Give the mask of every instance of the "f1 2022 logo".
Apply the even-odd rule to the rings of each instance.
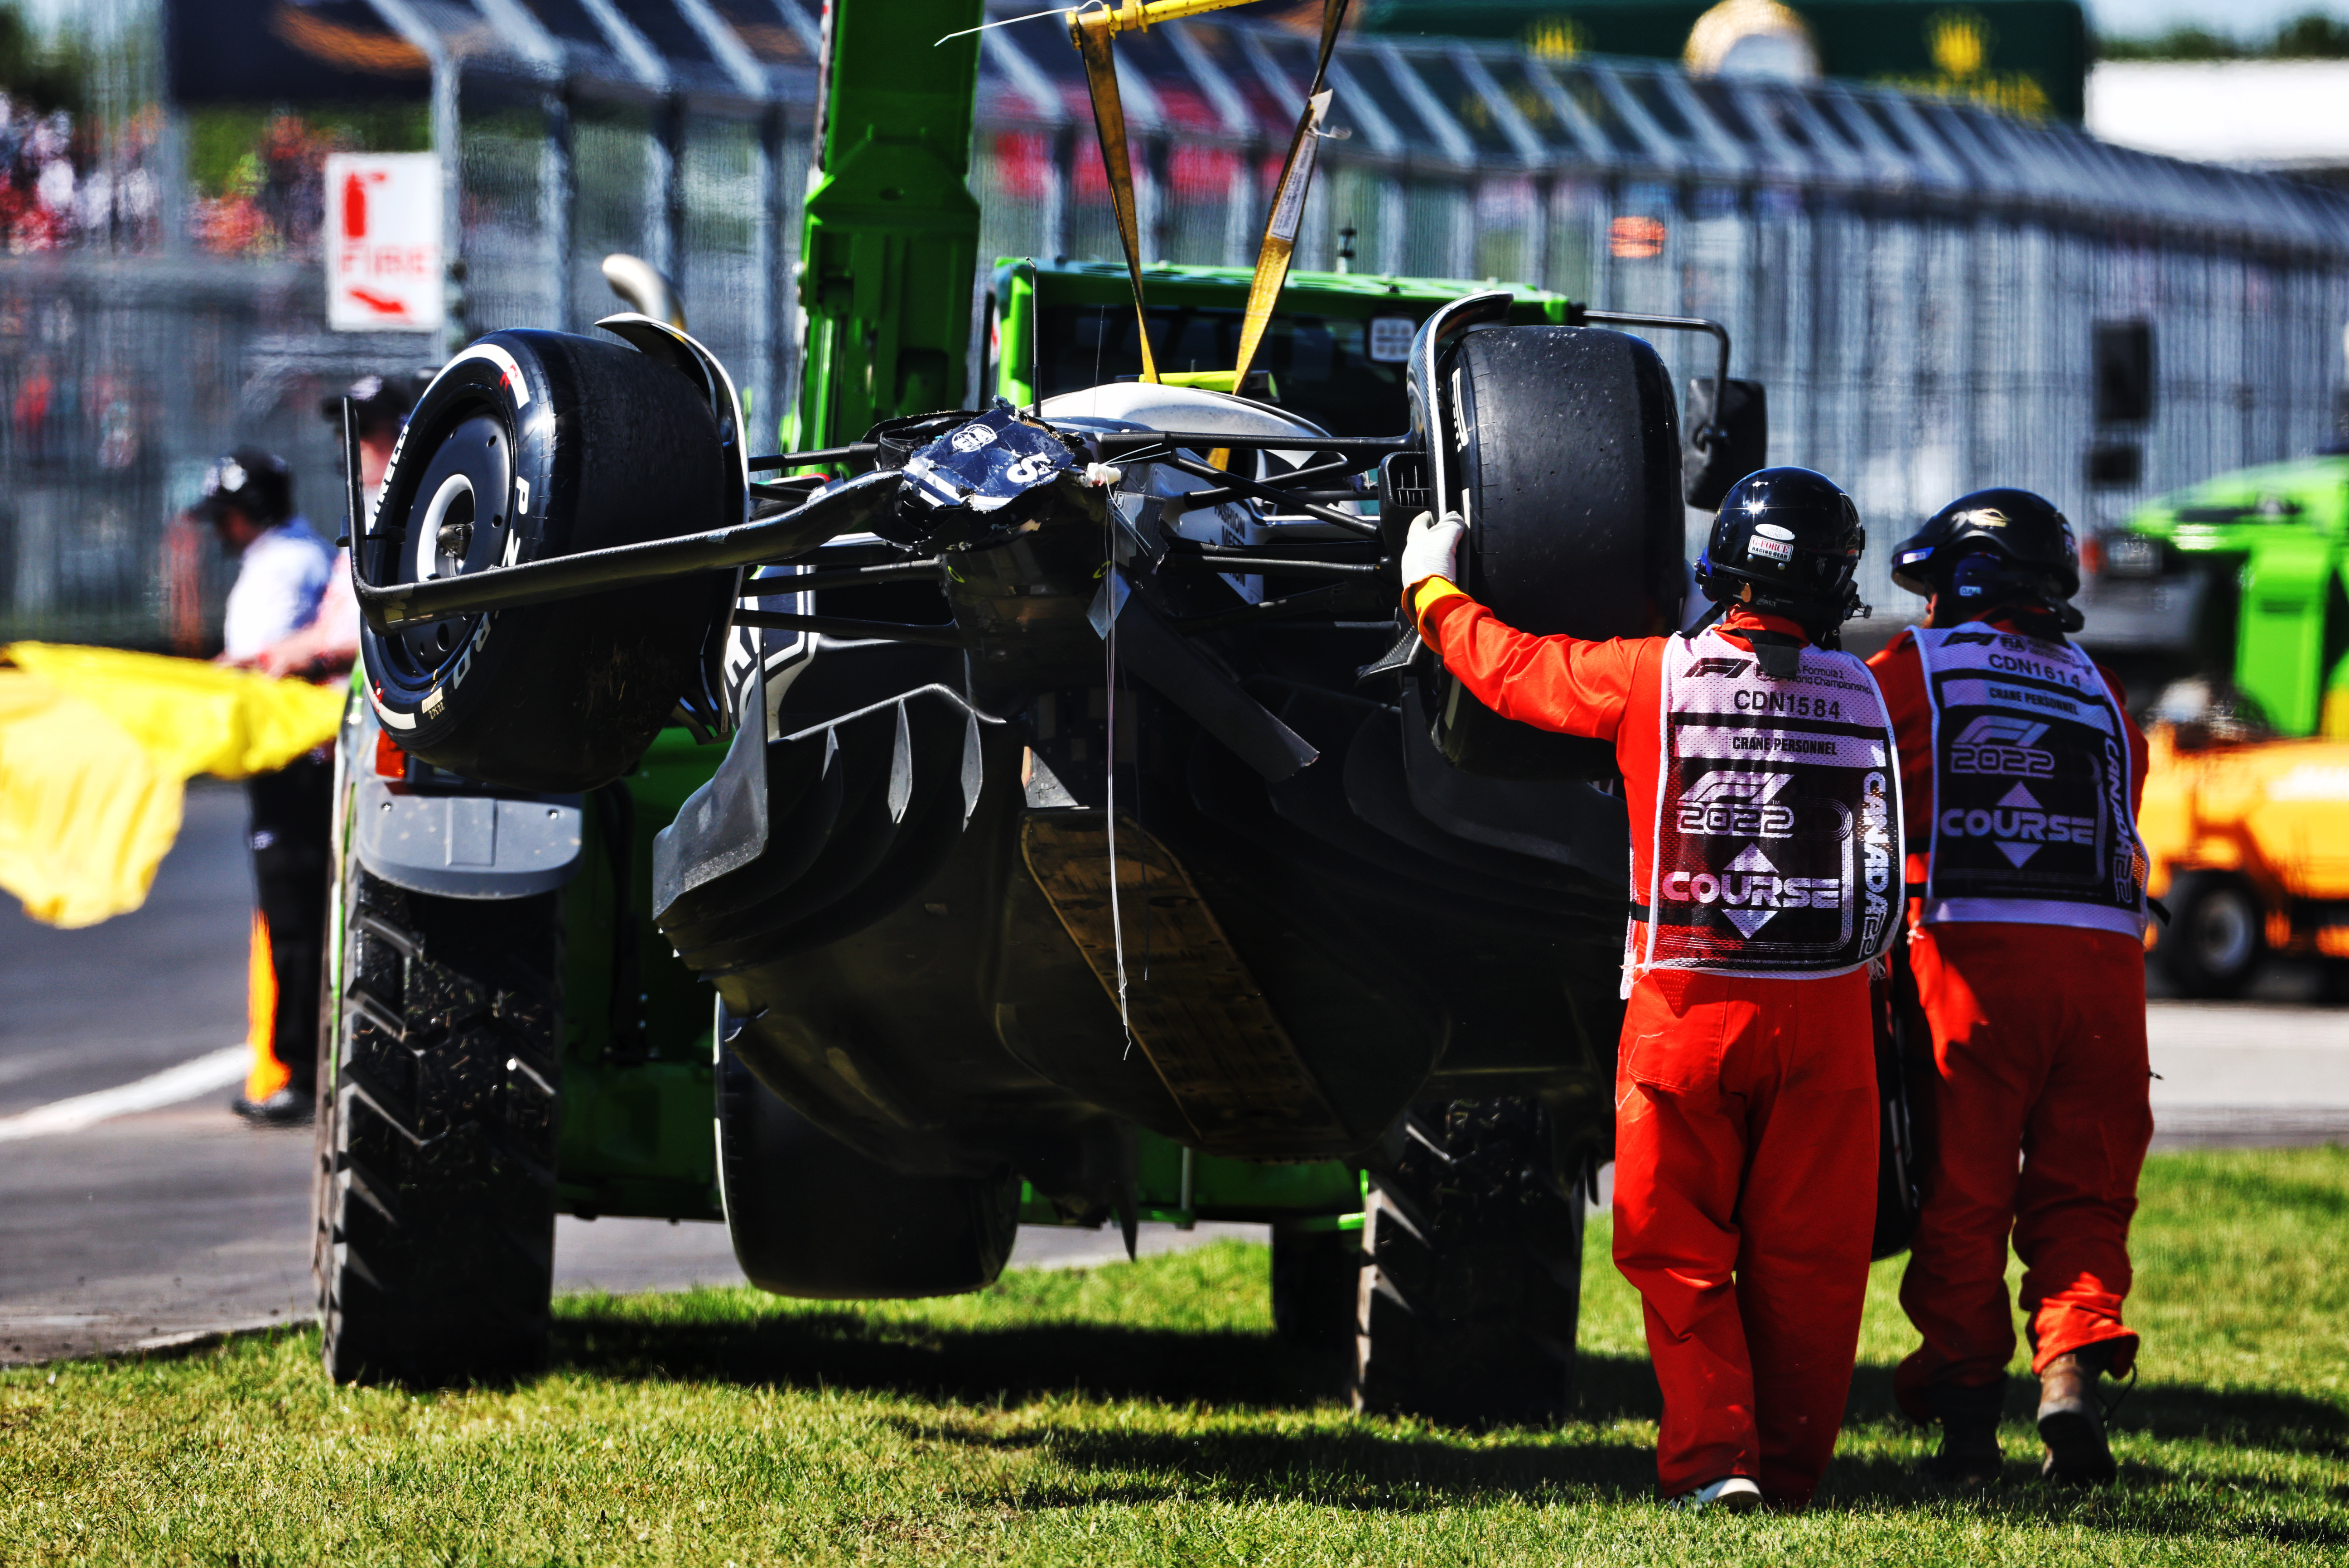
[[[1678,830],[1684,835],[1788,837],[1794,834],[1795,817],[1792,807],[1776,798],[1792,780],[1790,774],[1716,770],[1699,779],[1682,794],[1679,804]]]
[[[2026,719],[1987,713],[1974,718],[1951,743],[1949,763],[1951,773],[2048,778],[2055,773],[2055,757],[2037,744],[2050,726]]]

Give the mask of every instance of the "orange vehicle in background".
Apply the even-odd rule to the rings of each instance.
[[[2349,742],[2325,738],[2276,739],[2224,721],[2148,722],[2148,773],[2138,827],[2152,862],[2149,889],[2172,913],[2168,927],[2155,927],[2153,960],[2178,989],[2188,996],[2215,998],[2238,995],[2270,953],[2349,960]]]
[[[2220,997],[2240,993],[2269,953],[2349,960],[2349,446],[2323,454],[2220,474],[2141,505],[2122,528],[2090,540],[2082,552],[2098,575],[2085,640],[2099,656],[2137,655],[2131,677],[2200,671],[2167,688],[2145,717],[2150,763],[2140,827],[2153,862],[2149,889],[2172,913],[2152,948],[2156,963],[2187,996]],[[2334,965],[2324,990],[2342,1000],[2349,970]]]

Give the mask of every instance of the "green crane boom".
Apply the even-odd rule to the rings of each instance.
[[[801,390],[795,413],[781,432],[787,447],[805,450],[856,438],[880,419],[959,406],[964,400],[980,209],[967,186],[980,48],[976,33],[935,44],[984,21],[983,0],[893,0],[885,5],[849,2],[828,8],[815,174],[805,207],[798,296],[807,318]]]

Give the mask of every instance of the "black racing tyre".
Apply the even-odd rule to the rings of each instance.
[[[1373,1175],[1363,1226],[1353,1390],[1355,1408],[1365,1413],[1415,1414],[1456,1426],[1556,1424],[1570,1409],[1584,1210],[1578,1190],[1558,1173],[1548,1116],[1530,1096],[1426,1103],[1409,1112],[1402,1154]]]
[[[1495,326],[1464,335],[1444,380],[1461,465],[1457,504],[1469,521],[1464,587],[1504,622],[1525,631],[1592,639],[1653,636],[1678,628],[1683,580],[1678,416],[1668,373],[1653,349],[1642,339],[1601,328]],[[1496,717],[1446,672],[1437,678],[1438,741],[1454,765],[1488,777],[1596,779],[1616,772],[1611,742],[1553,734]]]
[[[465,900],[413,894],[347,867],[341,1005],[333,1020],[333,1053],[319,1078],[320,1169],[315,1258],[326,1369],[332,1377],[431,1386],[510,1379],[543,1366],[547,1350],[554,1227],[562,939],[558,894],[508,900]]]
[[[2168,978],[2189,998],[2225,999],[2240,994],[2253,977],[2265,953],[2264,912],[2256,890],[2241,877],[2224,873],[2200,872],[2180,877],[2171,894],[2172,920],[2158,938],[2155,954]]]
[[[737,1260],[750,1283],[771,1293],[800,1298],[841,1299],[912,1298],[969,1293],[994,1282],[1009,1258],[1016,1239],[1019,1180],[1005,1169],[991,1178],[903,1173],[845,1145],[759,1080],[734,1047],[742,1025],[721,1000],[717,1010],[717,1139],[723,1209]]]
[[[1276,1225],[1272,1234],[1270,1275],[1272,1313],[1276,1334],[1291,1348],[1307,1351],[1350,1350],[1352,1346],[1363,1260],[1360,1233],[1352,1231],[1310,1231]]]
[[[423,394],[402,437],[357,559],[367,582],[384,587],[543,559],[730,524],[728,461],[706,394],[668,366],[621,343],[545,331],[510,330],[482,337],[447,365]],[[361,638],[368,690],[378,717],[404,751],[458,774],[512,788],[574,793],[594,787],[629,770],[680,699],[698,691],[704,651],[729,610],[738,574],[728,570],[631,586],[585,597],[465,615]]]

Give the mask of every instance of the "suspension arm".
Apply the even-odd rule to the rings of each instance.
[[[736,626],[788,630],[803,630],[846,639],[890,640],[947,647],[964,647],[966,640],[959,628],[951,625],[929,626],[766,611],[738,610],[732,618]]]
[[[358,577],[360,552],[353,551],[354,587],[363,614],[378,631],[432,621],[455,614],[554,601],[697,572],[789,560],[843,533],[855,532],[892,502],[901,479],[895,472],[875,472],[832,487],[802,506],[771,519],[442,578],[377,587]]]

